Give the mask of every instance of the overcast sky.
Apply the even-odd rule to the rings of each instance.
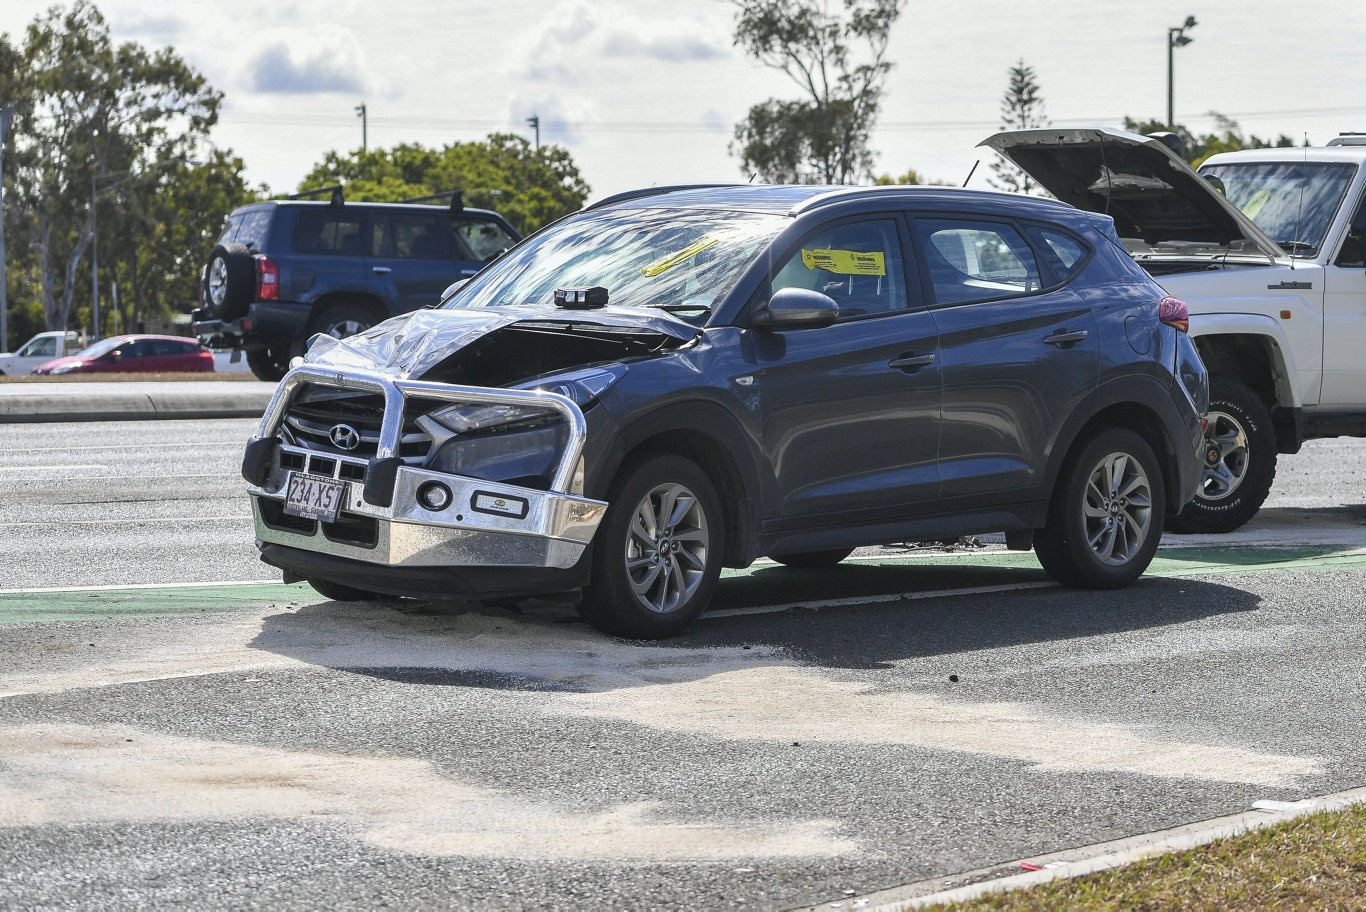
[[[539,116],[542,142],[567,146],[596,198],[635,187],[682,182],[745,180],[728,149],[734,127],[752,105],[771,97],[800,97],[784,76],[747,59],[732,43],[734,8],[724,0],[498,0],[494,2],[335,0],[105,0],[99,5],[117,40],[172,47],[226,96],[214,141],[245,159],[249,180],[289,192],[325,153],[360,148],[363,124],[355,109],[366,104],[370,148],[410,142],[436,147],[508,130],[533,138],[525,119]],[[1343,130],[1366,131],[1366,9],[1359,0],[1120,2],[1113,0],[953,0],[932,4],[909,1],[893,32],[890,57],[895,63],[874,141],[878,173],[900,175],[913,168],[929,179],[961,183],[978,158],[977,142],[996,131],[1009,68],[1021,59],[1035,70],[1049,120],[1057,126],[1119,125],[1124,117],[1165,118],[1169,29],[1196,15],[1190,44],[1175,51],[1175,119],[1198,132],[1214,129],[1213,111],[1235,118],[1247,134],[1290,136],[1320,144]],[[24,27],[51,4],[31,0],[0,3],[0,29],[20,44]],[[986,186],[985,164],[971,185]]]

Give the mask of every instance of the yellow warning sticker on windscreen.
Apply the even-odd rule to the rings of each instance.
[[[804,265],[809,269],[819,268],[839,275],[867,275],[886,276],[885,255],[881,252],[866,252],[846,250],[822,249],[802,249],[802,258]]]
[[[695,256],[702,251],[717,243],[717,238],[705,235],[680,251],[668,255],[641,268],[642,274],[647,277],[654,277],[682,263]]]

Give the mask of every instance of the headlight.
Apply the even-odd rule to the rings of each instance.
[[[582,408],[595,400],[624,376],[628,370],[623,364],[612,364],[605,366],[589,368],[525,384],[519,388],[534,389],[558,394],[570,399]]]
[[[458,435],[491,428],[508,428],[520,425],[529,425],[543,423],[549,419],[559,419],[559,413],[548,409],[527,406],[470,404],[454,406],[431,412],[430,417]]]

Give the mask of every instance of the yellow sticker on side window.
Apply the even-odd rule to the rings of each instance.
[[[678,265],[695,256],[702,251],[717,243],[717,238],[704,236],[680,251],[668,255],[641,268],[642,274],[647,277],[654,277]]]
[[[802,249],[802,258],[804,265],[809,269],[819,268],[832,273],[844,275],[868,275],[885,276],[885,254],[881,252],[869,252],[827,249]]]

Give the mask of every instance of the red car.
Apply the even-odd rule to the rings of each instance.
[[[213,353],[191,338],[157,335],[123,335],[104,339],[74,354],[39,364],[31,373],[41,375],[58,375],[80,372],[205,372],[214,370]]]

